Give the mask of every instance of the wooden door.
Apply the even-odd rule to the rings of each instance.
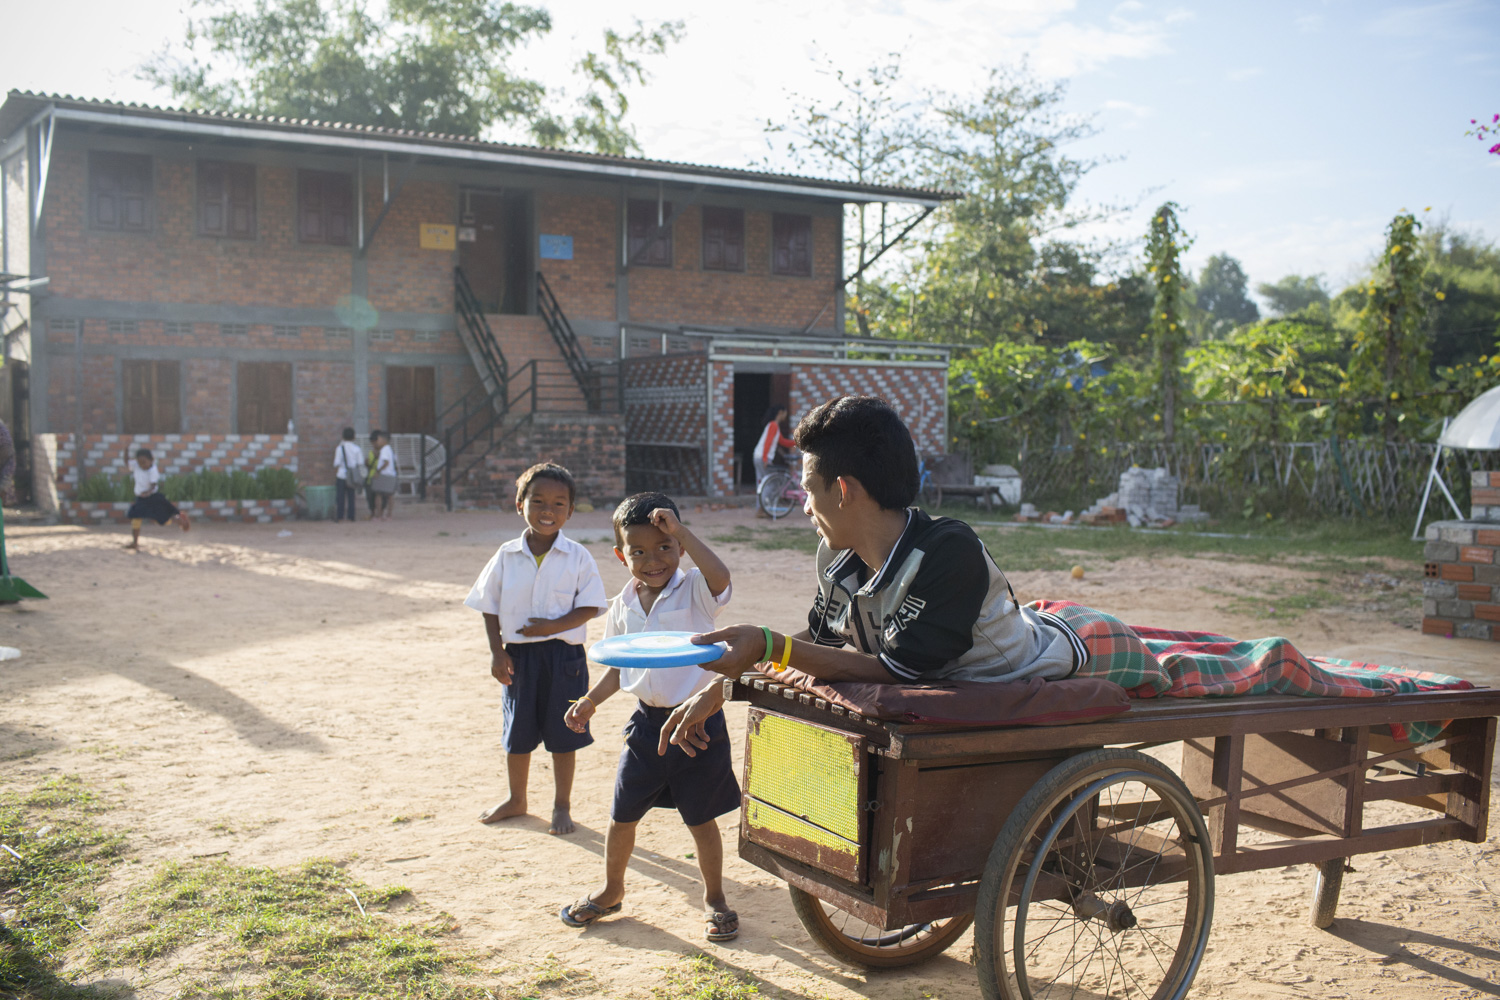
[[[436,418],[435,403],[435,368],[431,366],[386,366],[387,430],[392,433],[409,433],[434,434]]]

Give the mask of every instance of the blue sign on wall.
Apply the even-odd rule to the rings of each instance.
[[[540,234],[540,259],[565,260],[573,260],[573,240],[571,236],[562,235]]]

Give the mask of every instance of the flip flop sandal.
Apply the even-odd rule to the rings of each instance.
[[[718,911],[706,910],[705,938],[711,942],[723,942],[735,939],[739,932],[738,917],[736,911]]]
[[[563,907],[559,914],[563,923],[572,928],[584,928],[602,917],[621,912],[623,902],[618,902],[610,906],[601,906],[586,896],[574,903]],[[573,916],[575,911],[583,914],[582,918]]]

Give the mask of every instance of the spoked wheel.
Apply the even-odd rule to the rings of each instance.
[[[976,914],[976,966],[986,1000],[1054,1000],[1084,996],[1152,1000],[1180,1000],[1191,986],[1206,947],[1213,906],[1213,867],[1208,832],[1193,796],[1169,768],[1144,754],[1123,750],[1098,750],[1072,757],[1053,769],[1018,803],[996,840],[981,881]]]
[[[761,508],[774,519],[778,519],[789,513],[794,505],[787,493],[792,484],[792,478],[785,472],[771,472],[762,481],[757,491],[757,499]]]
[[[946,918],[931,923],[915,924],[888,931],[870,924],[800,889],[789,887],[794,911],[815,942],[840,961],[868,969],[884,969],[908,966],[931,958],[942,952],[964,933],[974,919],[972,914]]]

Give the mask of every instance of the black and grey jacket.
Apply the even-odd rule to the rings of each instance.
[[[907,526],[884,565],[874,575],[853,550],[836,551],[821,543],[817,555],[819,589],[808,619],[812,640],[831,647],[847,645],[878,656],[896,683],[917,683],[941,680],[1000,681],[1038,676],[1052,680],[1072,675],[1088,660],[1084,644],[1055,616],[1018,606],[1010,585],[972,529],[960,520],[931,517],[917,508],[909,508]]]

